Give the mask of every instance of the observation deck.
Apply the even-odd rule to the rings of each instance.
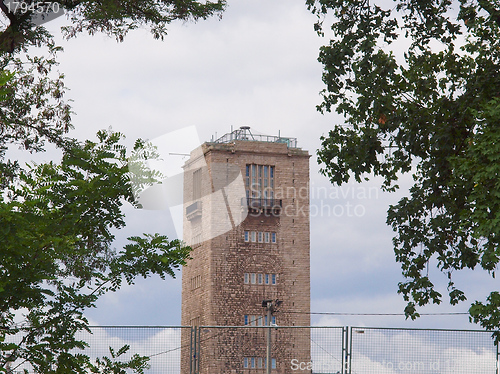
[[[282,143],[286,144],[288,148],[297,148],[297,138],[284,137],[278,136],[263,135],[257,134],[252,134],[249,126],[241,126],[240,128],[233,131],[222,136],[217,139],[212,141],[212,143],[224,144],[225,143],[230,143],[234,141],[256,141],[274,143]]]

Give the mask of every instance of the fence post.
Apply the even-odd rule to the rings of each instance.
[[[346,326],[342,327],[342,344],[341,363],[341,374],[344,374],[345,362],[347,355],[346,351],[347,347],[346,330]]]
[[[268,307],[267,312],[267,336],[266,357],[266,373],[269,374],[271,373],[272,364],[271,351],[271,323],[272,311],[271,307]]]
[[[199,327],[195,326],[194,325],[191,329],[190,352],[190,363],[189,361],[190,369],[190,374],[198,374],[199,368],[199,353],[200,349],[199,338],[200,332],[198,331]]]
[[[195,326],[195,374],[199,374],[200,366],[201,345],[201,326]]]
[[[499,343],[497,342],[495,343],[496,347],[496,374],[500,374],[499,371],[499,361],[500,357],[499,352]]]
[[[351,374],[352,368],[351,370],[352,364],[352,353],[353,341],[352,336],[353,338],[352,330],[353,332],[353,327],[350,327],[350,343],[348,352],[349,356],[349,374]]]
[[[193,374],[193,343],[194,333],[194,329],[192,326],[190,329],[190,338],[189,357],[189,373],[192,374]]]
[[[350,328],[352,333],[352,328],[346,326],[342,329],[344,330],[345,342],[343,342],[343,356],[342,358],[343,362],[342,373],[345,374],[351,374],[351,355],[352,341],[350,338],[349,330]]]

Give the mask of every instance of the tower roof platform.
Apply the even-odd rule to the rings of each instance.
[[[220,137],[212,141],[212,143],[224,144],[225,143],[231,143],[235,141],[256,141],[272,143],[282,143],[286,144],[288,148],[297,148],[297,138],[286,137],[257,134],[252,133],[249,126],[241,126],[240,128],[235,130]]]

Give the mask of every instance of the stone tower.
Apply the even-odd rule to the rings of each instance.
[[[310,322],[310,249],[309,204],[309,153],[297,147],[296,139],[271,136],[253,135],[248,127],[242,127],[212,142],[208,142],[192,152],[184,167],[184,239],[193,249],[191,259],[183,269],[182,280],[182,326],[239,326],[233,329],[201,328],[199,334],[200,359],[195,370],[188,361],[190,354],[185,347],[182,352],[181,374],[266,373],[266,329],[257,327],[269,324],[280,326],[308,326]],[[307,329],[287,328],[276,328],[273,334],[272,373],[289,373],[291,359],[310,360],[310,337]],[[271,300],[279,306],[268,322],[263,300]],[[189,346],[187,332],[183,337],[183,347]]]

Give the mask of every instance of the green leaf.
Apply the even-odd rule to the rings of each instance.
[[[322,173],[339,186],[353,178],[358,182],[373,177],[381,177],[383,190],[393,191],[398,188],[397,180],[405,173],[412,173],[414,182],[407,195],[388,209],[387,222],[394,230],[394,252],[406,281],[399,284],[399,292],[408,303],[405,313],[410,319],[418,316],[416,307],[441,302],[442,297],[428,275],[430,267],[438,267],[449,282],[448,293],[452,305],[466,301],[466,295],[452,283],[452,274],[463,269],[485,270],[493,275],[500,261],[500,87],[500,21],[497,5],[489,1],[407,2],[397,0],[391,5],[341,1],[309,0],[305,3],[318,18],[315,28],[321,33],[326,19],[332,19],[330,42],[320,49],[319,61],[324,65],[322,102],[317,108],[323,112],[336,111],[345,117],[345,125],[335,125],[327,135],[322,137],[318,157]],[[489,304],[472,304],[471,319],[500,334],[493,293]],[[458,17],[451,17],[452,12],[458,12]]]

